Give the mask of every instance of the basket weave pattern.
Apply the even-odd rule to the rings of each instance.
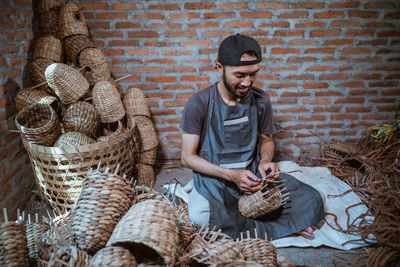
[[[155,175],[154,171],[153,166],[139,163],[137,163],[135,167],[136,178],[137,184],[143,186],[150,187],[154,186],[155,182]]]
[[[18,112],[24,108],[24,107],[34,103],[49,104],[51,104],[57,101],[57,98],[43,91],[36,89],[27,88],[18,92],[15,96],[14,100],[16,109]]]
[[[86,135],[90,137],[94,135],[96,132],[100,122],[99,119],[100,119],[98,111],[94,107],[94,106],[87,102],[79,101],[70,105],[69,105],[66,111],[63,115],[63,124],[65,132],[73,132],[71,131],[79,132]]]
[[[42,58],[50,59],[51,60],[55,62],[61,62],[62,60],[62,56],[63,54],[61,41],[51,35],[47,35],[40,37],[37,41],[34,47],[33,54],[33,59]]]
[[[48,266],[74,266],[81,267],[88,266],[90,260],[90,256],[85,252],[79,249],[74,246],[69,246],[67,247],[62,247],[52,253],[51,253],[49,261],[47,265]],[[59,264],[62,263],[64,264]]]
[[[78,35],[74,35],[66,37],[63,41],[64,48],[66,59],[72,62],[76,65],[79,66],[78,61],[79,55],[81,51],[87,48],[91,48],[96,47],[94,43],[88,36],[80,34],[76,34]]]
[[[82,72],[91,85],[95,85],[96,83],[109,80],[111,76],[111,71],[108,60],[102,51],[98,48],[86,48],[80,52],[79,56],[78,61],[80,67],[85,67]]]
[[[30,75],[33,85],[38,85],[43,83],[46,82],[45,71],[48,66],[54,63],[52,60],[43,58],[38,58],[33,61],[29,63],[27,67],[29,75]],[[45,90],[49,87],[45,84],[41,86],[38,89]]]
[[[0,224],[0,266],[29,266],[29,260],[27,242],[25,228],[25,224],[21,223],[11,222]]]
[[[126,111],[127,114],[135,116],[136,115],[140,115],[150,117],[150,112],[145,98],[144,95],[140,89],[136,88],[128,88],[123,98],[123,103],[125,107]]]
[[[97,83],[94,87],[92,92],[93,98],[93,103],[95,107],[99,112],[101,120],[101,122],[106,123],[110,123],[118,121],[122,119],[125,115],[125,110],[121,100],[121,96],[117,88],[112,85],[109,81],[102,81]]]
[[[52,35],[57,38],[59,38],[60,34],[59,33],[59,9],[53,9],[55,10],[51,10],[41,13],[39,16],[39,23],[41,31],[43,34],[47,34]]]
[[[60,136],[59,137],[55,143],[54,146],[58,147],[73,146],[79,146],[83,145],[92,144],[96,142],[96,141],[85,135],[79,132],[67,132],[65,133],[64,133]]]
[[[26,224],[26,232],[27,244],[29,252],[29,256],[30,262],[34,263],[38,260],[39,256],[39,247],[38,245],[40,241],[42,234],[49,230],[50,226],[49,224],[42,222],[40,223],[32,223]]]
[[[38,7],[38,13],[41,14],[48,11],[53,10],[59,9],[61,6],[65,4],[65,0],[40,0],[37,9]]]
[[[116,267],[125,266],[136,267],[137,263],[130,251],[121,247],[116,247],[111,246],[100,249],[94,256],[91,260],[89,266],[92,267]]]
[[[263,266],[274,267],[278,267],[276,249],[272,244],[272,243],[267,240],[258,238],[248,238],[240,241],[239,243],[243,254],[245,259],[255,261]]]
[[[89,32],[86,23],[85,19],[79,8],[76,4],[72,3],[67,3],[61,7],[59,13],[59,26],[61,38],[62,39],[69,36],[77,34],[81,34],[89,36]]]

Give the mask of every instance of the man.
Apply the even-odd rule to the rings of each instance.
[[[220,45],[216,62],[216,68],[221,75],[220,80],[213,85],[194,94],[188,101],[185,107],[181,123],[182,137],[181,160],[185,166],[192,169],[194,188],[189,196],[189,217],[197,225],[209,224],[209,228],[215,227],[234,238],[239,237],[241,232],[256,230],[259,237],[266,237],[271,240],[296,233],[310,239],[314,238],[311,226],[323,219],[323,211],[322,198],[315,189],[286,174],[279,175],[279,166],[272,161],[275,147],[272,135],[275,133],[271,106],[269,96],[259,89],[252,86],[260,69],[259,64],[262,59],[260,46],[256,40],[247,36],[238,34],[227,37]],[[269,178],[284,180],[290,195],[290,202],[279,209],[259,219],[253,219],[242,216],[238,210],[238,199],[244,194],[251,194],[261,189],[260,178],[264,178],[269,174]]]

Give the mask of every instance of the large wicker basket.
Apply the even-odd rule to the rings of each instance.
[[[83,49],[80,53],[78,59],[79,66],[84,68],[82,72],[83,74],[91,85],[95,85],[97,83],[101,81],[108,81],[111,77],[111,69],[108,61],[103,51],[98,48],[89,48]]]
[[[81,10],[76,4],[72,3],[67,3],[60,8],[59,15],[59,27],[61,40],[65,38],[65,37],[77,34],[82,34],[88,36],[89,34],[85,19],[83,15],[80,10]]]
[[[53,37],[59,38],[59,25],[58,21],[59,15],[59,9],[54,9],[41,13],[39,16],[39,23],[40,29],[43,35],[45,34],[49,34],[55,36]]]
[[[97,164],[101,162],[101,168],[102,172],[107,166],[113,169],[119,164],[119,169],[121,174],[131,175],[134,163],[133,156],[133,145],[132,130],[128,130],[123,133],[114,139],[107,141],[75,147],[47,147],[36,145],[22,138],[25,147],[28,153],[32,166],[37,186],[41,195],[51,206],[57,210],[71,209],[75,204],[80,194],[83,180],[90,168],[97,168]]]
[[[66,58],[67,61],[71,61],[72,62],[76,65],[78,65],[78,61],[79,55],[81,51],[87,48],[91,48],[95,47],[95,45],[93,41],[87,36],[82,34],[76,34],[78,35],[74,35],[66,37],[63,41],[63,45]]]
[[[27,64],[27,70],[29,74],[32,81],[33,85],[37,85],[42,84],[38,89],[43,90],[47,90],[49,86],[46,82],[45,71],[48,66],[54,63],[52,60],[43,58],[37,58],[37,59]]]
[[[37,39],[34,47],[33,54],[33,59],[42,58],[49,59],[55,62],[62,62],[62,56],[63,54],[61,41],[53,36],[51,35],[45,35]]]

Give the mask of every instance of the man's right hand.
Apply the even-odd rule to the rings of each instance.
[[[251,194],[261,189],[262,186],[261,181],[257,176],[250,171],[248,170],[230,170],[230,180],[235,183],[242,192],[247,194]]]

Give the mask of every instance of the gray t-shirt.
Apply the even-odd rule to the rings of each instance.
[[[190,97],[185,106],[181,120],[180,127],[184,132],[192,134],[200,135],[201,139],[200,143],[202,142],[205,132],[210,94],[210,90],[217,90],[217,101],[223,103],[224,102],[217,88],[217,82],[215,84],[196,93],[191,97]],[[258,114],[258,125],[259,133],[267,135],[276,133],[276,130],[274,126],[272,110],[269,96],[265,92],[258,88],[252,87],[251,89],[253,93],[256,103]]]

